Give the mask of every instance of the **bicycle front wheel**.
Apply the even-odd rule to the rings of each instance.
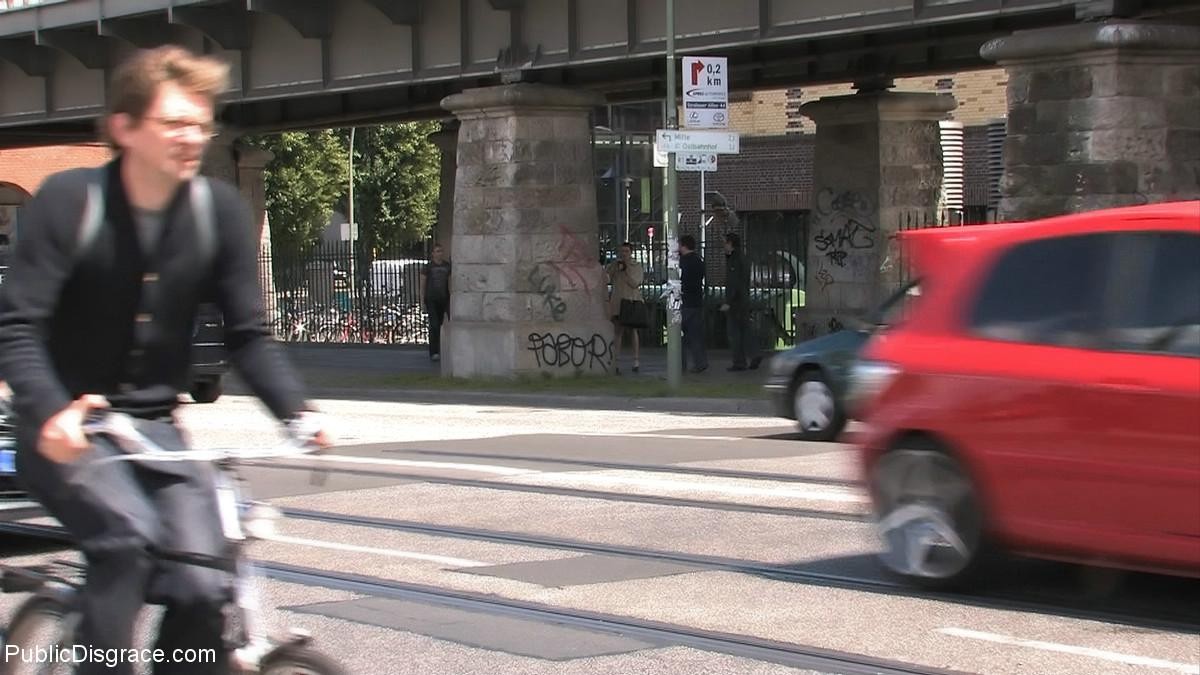
[[[285,646],[269,654],[263,662],[260,671],[261,675],[348,675],[346,670],[330,657],[316,650],[301,646]]]
[[[18,610],[4,638],[6,659],[0,660],[0,675],[69,675],[72,671],[72,664],[64,661],[64,655],[69,656],[74,640],[66,624],[69,609],[60,599],[41,596],[35,596],[26,601]]]

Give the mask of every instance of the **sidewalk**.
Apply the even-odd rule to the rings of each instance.
[[[450,389],[422,390],[372,385],[346,386],[345,382],[361,377],[367,381],[391,374],[408,373],[434,376],[440,373],[440,364],[430,361],[425,346],[397,346],[302,344],[289,343],[284,345],[289,356],[301,373],[312,396],[319,398],[341,398],[370,400],[613,410],[640,410],[670,412],[774,416],[773,408],[759,389],[756,398],[745,397],[745,384],[762,385],[770,362],[766,358],[756,371],[728,372],[730,360],[728,351],[709,351],[709,369],[700,374],[684,373],[680,396],[664,397],[644,397],[621,395],[572,395],[547,392],[536,393]],[[620,377],[662,381],[666,380],[666,348],[642,350],[640,372],[635,374],[630,371],[632,363],[627,353],[622,356]],[[708,389],[725,383],[738,384],[737,395],[726,398],[709,396],[687,396],[688,382],[703,382]],[[226,387],[227,393],[248,394],[248,389],[235,377],[230,377]]]

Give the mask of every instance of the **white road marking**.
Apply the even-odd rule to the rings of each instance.
[[[460,470],[511,476],[536,473],[534,470],[492,465],[396,459],[323,454],[305,456],[304,459],[336,463],[361,464],[413,468],[443,469]]]
[[[602,432],[578,432],[570,435],[584,436],[661,439],[688,440],[744,441],[748,438],[740,436],[700,435],[643,432],[622,433]]]
[[[339,551],[363,553],[431,562],[450,567],[474,567],[487,566],[492,564],[473,560],[441,556],[391,549],[386,549],[308,539],[277,534],[266,538],[270,541]]]
[[[1172,670],[1190,675],[1200,675],[1200,666],[1196,665],[1138,656],[1072,645],[1024,639],[1003,635],[958,628],[941,628],[938,632],[948,635],[997,643],[1089,657],[1112,662]]]
[[[799,488],[787,486],[768,487],[729,483],[717,483],[695,480],[642,477],[634,475],[611,475],[569,472],[565,473],[545,473],[525,477],[531,482],[538,484],[552,484],[566,486],[583,486],[617,488],[621,487],[644,488],[665,492],[684,493],[703,492],[744,497],[767,497],[800,499],[846,503],[867,503],[867,497],[854,490],[829,487]]]

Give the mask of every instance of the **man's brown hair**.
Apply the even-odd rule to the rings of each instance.
[[[127,114],[137,121],[141,121],[163,83],[172,82],[191,93],[200,95],[214,102],[219,94],[227,88],[229,68],[227,64],[213,57],[194,54],[185,48],[177,45],[165,45],[154,49],[140,50],[117,67],[111,77],[108,95],[108,108],[100,126],[101,134],[105,141],[114,145],[107,132],[108,121],[113,115],[121,113]]]

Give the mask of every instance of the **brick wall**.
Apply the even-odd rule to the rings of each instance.
[[[110,160],[111,154],[107,146],[98,143],[77,145],[8,149],[0,149],[0,182],[13,184],[30,194],[34,194],[47,177],[57,172],[70,168],[98,166]]]
[[[854,93],[851,83],[841,83],[800,88],[759,91],[753,92],[743,100],[732,100],[730,106],[731,128],[747,135],[777,135],[787,133],[813,133],[815,129],[812,121],[799,115],[800,104],[828,96],[847,95]],[[1007,107],[1006,95],[1007,75],[1002,67],[947,74],[896,79],[894,91],[941,92],[954,94],[959,106],[950,114],[949,119],[962,122],[967,126],[981,125],[1006,115]]]
[[[731,202],[730,206],[736,211],[753,211],[776,210],[791,211],[807,209],[812,182],[814,138],[808,135],[776,135],[772,136],[749,136],[741,138],[740,153],[736,155],[721,155],[718,160],[718,172],[705,174],[705,187],[707,191],[717,190]],[[677,192],[679,211],[682,216],[681,232],[696,235],[699,231],[699,172],[680,172]],[[727,229],[719,214],[709,230],[721,233]]]

